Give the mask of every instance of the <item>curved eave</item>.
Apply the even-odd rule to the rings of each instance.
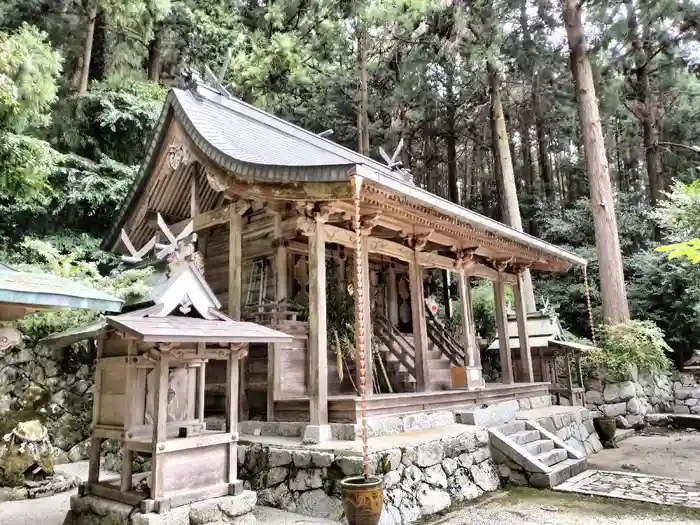
[[[416,203],[441,212],[469,225],[489,232],[540,252],[545,255],[563,260],[570,264],[586,265],[587,261],[577,255],[562,249],[526,233],[518,231],[506,225],[448,201],[416,186],[411,185],[393,177],[386,176],[364,165],[358,165],[354,173],[375,183],[395,193],[404,195]]]

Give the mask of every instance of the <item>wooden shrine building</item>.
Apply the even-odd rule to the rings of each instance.
[[[159,235],[158,216],[162,217],[176,236],[191,222],[197,237],[196,249],[202,258],[204,278],[232,320],[254,320],[293,336],[291,343],[252,346],[241,366],[241,418],[309,422],[310,439],[326,439],[328,423],[357,423],[361,405],[351,377],[360,374],[351,359],[340,379],[334,341],[328,337],[328,301],[353,290],[351,264],[359,232],[365,288],[372,299],[364,302],[366,349],[378,340],[391,393],[368,392],[368,417],[469,405],[486,400],[547,393],[547,384],[535,383],[529,351],[523,352],[521,383],[516,383],[507,337],[501,337],[502,384],[484,385],[471,305],[470,278],[484,278],[494,281],[499,333],[505,336],[507,321],[504,286],[514,286],[521,345],[527,346],[521,285],[524,269],[561,272],[586,261],[573,254],[445,200],[414,185],[409,173],[394,162],[380,163],[190,79],[185,89],[171,89],[141,169],[104,247],[133,253]],[[436,324],[425,308],[424,276],[432,267],[451,271],[457,277],[465,337],[459,342]],[[206,387],[215,399],[225,383],[210,362],[211,382]],[[366,377],[373,378],[376,361],[368,358]],[[359,230],[353,220],[358,205],[361,218]],[[128,235],[128,246],[119,237],[123,229]]]

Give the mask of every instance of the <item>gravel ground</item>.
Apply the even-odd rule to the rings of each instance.
[[[700,512],[686,509],[631,503],[618,500],[580,496],[527,489],[516,489],[510,492],[503,492],[474,505],[457,510],[440,519],[430,521],[430,525],[608,525],[612,523],[619,525],[681,525],[700,524]]]
[[[640,472],[645,474],[700,481],[700,432],[676,431],[666,432],[659,428],[655,433],[638,433],[631,437],[622,441],[617,449],[605,449],[589,457],[589,468],[603,470]]]

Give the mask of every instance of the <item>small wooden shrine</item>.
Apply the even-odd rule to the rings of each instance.
[[[512,354],[516,381],[523,380],[522,371],[523,354],[520,349],[525,347],[522,338],[525,333],[530,351],[534,381],[548,383],[550,393],[556,397],[559,405],[562,397],[568,399],[572,405],[584,406],[584,388],[580,361],[583,353],[594,348],[569,341],[557,317],[543,312],[528,313],[524,322],[515,315],[508,315],[507,331],[508,345]],[[498,350],[501,344],[498,337],[489,345],[488,350]]]
[[[89,494],[135,506],[140,505],[140,512],[159,512],[205,499],[240,494],[243,489],[237,478],[239,360],[246,356],[248,343],[288,343],[291,338],[276,330],[245,322],[235,322],[219,311],[221,305],[201,275],[197,256],[186,242],[188,232],[175,238],[159,218],[170,244],[148,246],[160,250],[155,262],[145,263],[154,267],[150,296],[124,308],[132,310],[120,315],[108,316],[97,333],[98,348],[89,477],[87,483],[81,487],[82,494]],[[204,418],[204,399],[207,362],[213,359],[225,362],[226,392],[225,402],[226,424],[222,431],[207,430]],[[117,439],[121,441],[123,459],[120,482],[115,484],[99,480],[100,448],[104,439]],[[132,475],[132,462],[135,453],[151,455],[152,468],[149,473]],[[144,253],[135,251],[124,260],[139,264]]]

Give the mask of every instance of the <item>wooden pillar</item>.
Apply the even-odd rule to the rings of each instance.
[[[237,478],[237,441],[238,417],[239,379],[239,357],[233,352],[227,359],[226,376],[226,432],[236,437],[229,445],[228,463],[227,467],[228,475],[228,482],[233,483]]]
[[[308,376],[310,404],[310,424],[314,426],[328,425],[327,334],[326,303],[326,286],[325,231],[323,222],[316,218],[309,233],[309,371]]]
[[[523,274],[518,272],[516,286],[514,287],[515,305],[520,347],[520,357],[524,381],[530,383],[534,382],[534,377],[531,351],[529,341],[529,336],[527,328],[527,312],[523,290]]]
[[[275,298],[277,302],[281,302],[288,297],[288,250],[283,236],[282,225],[282,212],[277,212],[273,214],[274,222],[274,239],[276,244],[275,255],[276,293],[275,291]]]
[[[151,492],[151,498],[156,499],[161,498],[164,492],[162,484],[163,471],[160,459],[162,455],[158,453],[158,444],[164,442],[167,438],[167,411],[169,379],[169,359],[166,354],[161,353],[160,359],[153,373],[155,373],[154,390],[154,401],[153,432],[152,441],[154,446],[152,457]]]
[[[430,377],[428,363],[428,339],[426,321],[423,281],[423,269],[418,260],[419,251],[414,251],[413,260],[409,262],[409,270],[411,301],[412,320],[415,350],[415,365],[417,388],[417,392],[425,392],[431,390]]]
[[[362,266],[363,286],[364,294],[362,304],[364,312],[364,337],[365,359],[366,399],[372,398],[374,393],[373,372],[372,339],[371,304],[371,284],[370,279],[368,245],[367,237],[363,235],[362,240]],[[355,383],[359,389],[360,382],[360,375],[359,358],[357,362],[356,379]],[[360,285],[356,281],[357,272],[354,272],[354,289],[356,293],[355,297],[358,298],[357,291]],[[356,315],[356,335],[360,333],[359,326],[357,322],[360,316]]]
[[[508,328],[507,312],[505,301],[505,284],[503,272],[498,272],[498,276],[494,284],[496,312],[496,316],[500,354],[501,368],[501,376],[503,384],[509,384],[513,383],[512,355],[511,356]]]
[[[471,292],[469,280],[469,276],[465,268],[460,268],[458,275],[458,282],[461,314],[463,321],[465,362],[465,378],[464,382],[469,389],[480,389],[485,387],[483,376],[479,351],[476,342],[475,326],[471,301]]]
[[[197,370],[197,401],[195,417],[202,423],[204,422],[205,412],[205,397],[206,375],[206,362],[201,362]],[[197,347],[197,351],[203,358],[206,351],[206,343],[198,343]]]
[[[241,321],[242,267],[242,218],[234,205],[230,205],[230,211],[229,234],[229,271],[228,294],[228,316],[235,321]]]
[[[229,272],[228,295],[228,316],[235,321],[241,321],[242,313],[242,214],[248,210],[247,206],[240,207],[237,202],[229,206],[230,217],[229,224]],[[245,374],[246,362],[239,364],[239,383],[244,386],[239,391],[239,409],[240,415],[244,420],[248,420],[248,404],[245,386],[246,382]]]
[[[281,304],[287,299],[289,287],[289,256],[286,242],[283,237],[282,224],[283,216],[281,210],[273,210],[274,230],[274,240],[276,244],[274,263],[276,280],[275,293],[275,300]],[[280,364],[282,345],[278,344],[268,344],[267,357],[267,421],[275,421],[275,401],[279,398],[280,386]]]
[[[398,285],[395,265],[393,262],[389,264],[388,274],[387,297],[388,316],[390,321],[394,326],[398,327],[400,322],[399,313]]]
[[[343,294],[347,294],[346,271],[346,265],[347,261],[344,249],[343,247],[340,247],[336,255],[337,272],[336,273],[336,284],[338,293]]]

